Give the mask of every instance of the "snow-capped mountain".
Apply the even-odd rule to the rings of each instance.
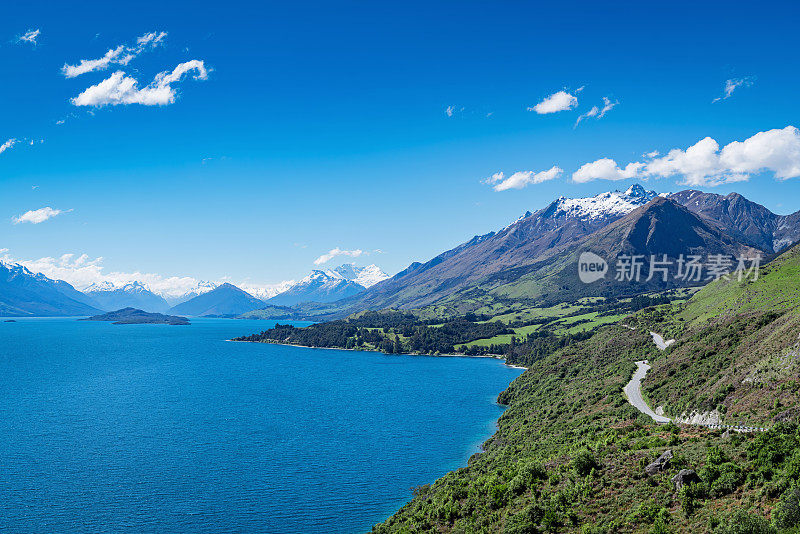
[[[203,316],[236,316],[264,307],[265,303],[239,288],[229,283],[223,283],[217,287],[171,308],[168,313],[178,315]]]
[[[285,291],[267,301],[270,304],[287,306],[305,302],[331,302],[352,296],[389,277],[374,264],[363,268],[351,263],[342,265],[332,270],[315,270]]]
[[[366,288],[368,288],[377,283],[390,277],[380,269],[377,265],[373,264],[363,267],[358,266],[354,263],[346,263],[334,269],[333,272],[348,280],[352,281]]]
[[[112,311],[128,307],[135,308],[150,312],[162,312],[168,309],[169,305],[165,299],[151,291],[149,287],[137,281],[130,282],[118,287],[109,280],[97,283],[93,283],[83,291],[104,310]]]
[[[92,315],[100,311],[88,296],[81,293],[68,283],[62,280],[53,280],[40,273],[34,273],[22,265],[0,260],[0,316],[53,316],[76,315]]]
[[[195,284],[189,290],[182,292],[169,291],[171,292],[160,291],[156,292],[165,299],[170,306],[174,306],[192,299],[198,296],[209,292],[217,288],[220,284],[214,282],[204,281],[199,281]]]
[[[297,283],[295,280],[289,280],[278,283],[262,286],[253,285],[246,283],[238,285],[240,288],[257,298],[265,301],[275,296],[284,292],[289,289]]]
[[[586,219],[593,219],[622,216],[628,214],[638,207],[645,205],[659,195],[654,191],[648,191],[638,184],[634,184],[624,192],[616,191],[602,193],[593,197],[571,199],[562,196],[553,203],[553,216],[562,215],[569,218]]]

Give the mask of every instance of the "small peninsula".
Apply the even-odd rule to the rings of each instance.
[[[108,321],[118,325],[125,324],[156,324],[179,325],[190,325],[189,320],[185,317],[146,312],[142,310],[130,307],[86,318],[79,320],[100,321]]]

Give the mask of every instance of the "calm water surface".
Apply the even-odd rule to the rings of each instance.
[[[260,532],[293,533],[364,532],[408,501],[411,487],[427,483],[460,466],[492,432],[502,409],[494,403],[497,394],[522,372],[490,359],[416,357],[227,342],[230,337],[257,332],[273,324],[265,321],[194,320],[192,326],[126,325],[59,319],[19,319],[14,323],[0,322],[0,532]]]

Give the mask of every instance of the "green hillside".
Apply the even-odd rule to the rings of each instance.
[[[695,322],[736,313],[740,314],[764,312],[775,310],[783,310],[800,306],[800,292],[797,288],[800,284],[800,247],[796,246],[762,268],[757,281],[746,280],[740,281],[736,275],[727,280],[722,279],[707,286],[694,297],[691,304],[680,316],[685,320]]]
[[[590,339],[556,350],[535,361],[498,399],[509,406],[483,453],[471,457],[468,467],[451,472],[431,485],[416,489],[412,500],[388,521],[375,527],[374,532],[502,532],[513,533],[562,532],[608,533],[625,532],[800,532],[800,370],[800,316],[796,308],[800,285],[797,268],[799,252],[797,247],[763,269],[759,280],[751,283],[724,282],[712,284],[685,303],[648,308],[625,319],[622,324],[600,328]],[[716,411],[725,423],[746,423],[770,428],[769,432],[731,435],[697,426],[656,425],[628,404],[621,391],[640,359],[648,359],[653,367],[644,382],[644,393],[652,407],[662,406],[668,416]],[[683,468],[695,470],[702,481],[677,491],[671,479]],[[643,468],[667,449],[675,456],[664,471],[648,477]],[[664,353],[657,351],[648,333],[653,330],[678,340]]]

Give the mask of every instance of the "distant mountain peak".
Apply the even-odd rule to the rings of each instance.
[[[630,197],[637,197],[639,198],[644,197],[648,197],[652,198],[654,192],[645,190],[644,187],[639,184],[632,184],[623,194]]]
[[[390,277],[374,264],[362,268],[354,263],[345,263],[335,268],[323,270],[319,269],[312,270],[311,273],[279,294],[268,300],[268,304],[287,305],[292,305],[302,302],[331,302],[354,295]]]
[[[593,197],[575,198],[560,197],[553,204],[551,209],[546,210],[546,213],[553,217],[564,217],[584,220],[591,219],[597,219],[623,216],[644,205],[660,195],[654,191],[645,190],[640,184],[634,184],[623,192],[618,190],[599,194]]]
[[[360,267],[354,263],[347,263],[335,268],[332,272],[346,280],[354,282],[366,288],[370,287],[379,282],[390,277],[385,273],[375,264],[371,264],[364,267]]]
[[[94,282],[82,290],[86,293],[98,292],[119,291],[129,293],[136,293],[151,292],[150,288],[145,284],[138,281],[133,281],[123,284],[119,284],[106,280],[98,282]]]

